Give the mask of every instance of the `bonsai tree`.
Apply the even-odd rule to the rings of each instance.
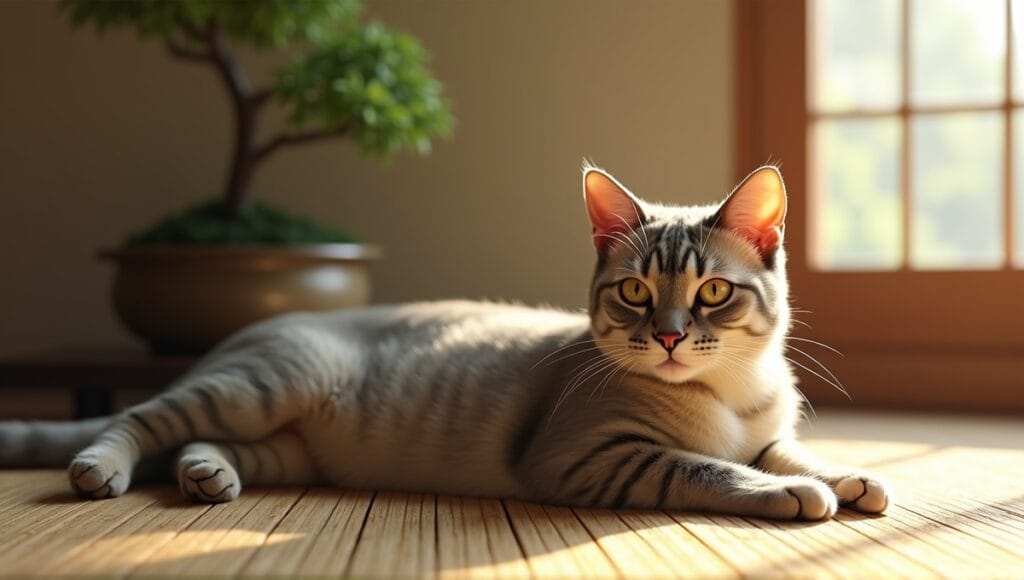
[[[426,66],[426,54],[414,37],[393,31],[378,23],[361,24],[360,0],[175,0],[171,1],[63,0],[61,7],[75,26],[93,24],[98,32],[115,27],[133,27],[140,37],[161,40],[173,57],[214,70],[230,97],[234,112],[234,148],[221,199],[191,209],[131,238],[128,243],[230,243],[347,241],[348,236],[251,201],[251,181],[256,170],[282,148],[329,139],[354,138],[363,153],[386,159],[404,148],[427,154],[433,137],[449,135],[452,122],[440,85]],[[259,49],[300,48],[291,63],[276,70],[268,87],[254,87],[233,50],[234,44],[246,44]],[[287,129],[260,141],[260,125],[268,105],[272,102],[287,109]]]

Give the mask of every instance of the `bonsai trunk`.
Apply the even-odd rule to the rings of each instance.
[[[235,112],[235,130],[234,151],[224,193],[224,212],[229,217],[238,216],[246,207],[251,177],[258,165],[280,147],[335,137],[347,133],[347,126],[282,133],[262,144],[255,143],[260,111],[272,94],[268,89],[254,90],[239,63],[224,40],[218,22],[212,21],[203,29],[182,23],[182,30],[191,40],[206,48],[202,51],[181,44],[173,37],[168,37],[167,45],[172,55],[180,59],[211,64],[215,67],[230,95]]]
[[[252,175],[259,159],[255,144],[255,135],[257,111],[251,102],[236,102],[234,151],[229,173],[224,192],[224,204],[225,212],[230,216],[237,216],[245,207],[248,196],[248,190]]]

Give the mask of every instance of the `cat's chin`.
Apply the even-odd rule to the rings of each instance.
[[[653,366],[652,370],[652,374],[659,379],[667,383],[682,383],[691,380],[696,373],[696,369],[691,366],[674,359],[667,359]]]

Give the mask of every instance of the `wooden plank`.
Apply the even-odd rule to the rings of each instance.
[[[618,576],[617,570],[570,509],[561,507],[544,506],[507,499],[504,504],[520,546],[525,554],[532,575],[540,577],[583,577],[594,578]]]
[[[8,539],[19,531],[29,527],[36,527],[48,521],[58,521],[91,501],[75,497],[66,491],[66,495],[52,494],[38,494],[35,498],[26,499],[24,503],[10,507],[5,512],[6,518],[4,522],[4,536],[0,538],[0,551]]]
[[[436,574],[435,549],[435,499],[432,495],[389,492],[379,492],[375,499],[366,520],[361,539],[356,547],[349,575],[357,577],[402,577],[432,575]]]
[[[989,503],[970,497],[961,497],[949,495],[943,496],[935,495],[930,497],[936,507],[941,507],[945,509],[958,510],[954,513],[977,520],[996,527],[1008,533],[1024,536],[1024,501],[1016,502],[1021,509],[1014,511],[1014,502],[1003,502]]]
[[[899,464],[943,450],[944,448],[933,444],[896,442],[882,444],[872,441],[830,440],[811,440],[804,442],[806,447],[817,456],[834,464],[860,468],[875,471],[887,465]]]
[[[680,566],[685,567],[685,574],[701,577],[729,577],[736,576],[738,571],[664,512],[627,510],[618,512],[619,518],[667,562],[676,562]]]
[[[438,564],[443,576],[454,578],[473,577],[472,568],[484,566],[490,563],[485,540],[479,537],[479,529],[473,537],[468,537],[461,498],[441,496],[437,498],[437,538]],[[471,555],[478,560],[471,561]],[[484,562],[479,561],[482,555]],[[478,544],[483,540],[483,545]]]
[[[916,561],[921,567],[945,574],[968,574],[989,557],[993,558],[992,569],[1012,566],[1013,562],[1004,560],[993,546],[980,545],[962,530],[955,530],[944,524],[941,518],[922,517],[921,512],[938,516],[931,506],[957,506],[957,497],[966,494],[990,503],[1018,494],[1010,485],[980,484],[979,474],[991,473],[993,469],[969,469],[970,465],[998,465],[1000,461],[1007,462],[998,469],[1002,472],[1019,463],[1022,454],[1018,451],[934,446],[929,451],[910,455],[878,466],[880,473],[890,479],[898,493],[886,517],[874,518],[852,513],[840,514],[839,523],[884,544],[892,550],[899,550],[904,557]],[[871,455],[875,450],[890,451],[899,444],[880,442],[836,442],[828,442],[827,458],[849,459],[850,454]],[[882,425],[875,425],[871,430],[913,439],[947,440],[950,435],[941,429],[923,429],[921,421],[909,421],[886,431]],[[957,510],[953,507],[943,508],[948,516]],[[952,464],[965,469],[949,469]],[[1024,565],[1018,558],[1017,565]]]
[[[152,495],[157,500],[105,535],[69,556],[39,568],[39,572],[54,576],[68,575],[123,576],[145,561],[182,531],[187,528],[210,509],[209,504],[195,504],[181,497],[179,491],[169,486],[162,486],[158,488],[146,488],[138,492]]]
[[[234,575],[241,571],[257,551],[265,545],[271,533],[305,492],[305,488],[276,488],[267,491],[263,498],[235,524],[229,532],[210,545],[208,555],[196,558],[183,569],[183,573],[191,575],[209,576],[218,575]],[[281,544],[293,545],[302,534],[280,534],[275,537],[275,541]]]
[[[999,522],[973,518],[969,515],[941,505],[933,505],[903,508],[920,516],[942,524],[990,545],[1016,558],[1021,558],[1024,565],[1024,541],[1019,530],[1005,529]]]
[[[336,505],[318,535],[314,536],[312,545],[295,573],[299,576],[343,576],[351,565],[351,560],[368,514],[374,501],[375,493],[363,491],[344,491],[330,490],[335,494],[340,494]]]
[[[4,533],[0,538],[0,551],[5,540],[27,526],[36,526],[46,520],[53,520],[65,516],[87,502],[74,496],[68,482],[66,473],[62,470],[27,471],[3,472],[5,480],[9,474],[14,487],[4,492],[3,503],[0,507],[4,525]]]
[[[442,577],[457,578],[502,577],[520,577],[528,575],[529,571],[500,501],[471,498],[442,496],[437,498],[437,547],[439,571]]]
[[[1024,562],[1019,551],[1008,554],[988,542],[942,521],[922,516],[907,508],[896,506],[890,512],[891,517],[914,528],[921,536],[922,540],[948,551],[953,551],[965,561],[974,563],[975,567],[982,565],[988,570],[1001,570],[1007,573],[1015,572],[1019,573]]]
[[[793,521],[777,522],[769,520],[744,517],[740,519],[756,530],[761,537],[755,540],[760,545],[776,542],[789,547],[799,555],[795,559],[791,557],[787,559],[772,559],[772,564],[793,574],[793,567],[803,568],[813,566],[827,572],[829,577],[841,577],[844,571],[834,562],[830,560],[828,551],[822,551],[818,542],[808,542],[809,534],[804,533],[808,527],[821,528],[827,528],[832,522],[815,522]],[[855,576],[864,571],[855,569],[852,571]],[[816,572],[815,574],[824,574],[824,572]]]
[[[958,537],[951,537],[939,524],[921,525],[917,522],[904,520],[899,514],[890,513],[883,517],[872,516],[844,511],[837,515],[836,521],[869,537],[919,564],[922,567],[940,571],[946,577],[976,577],[979,570],[985,570],[987,576],[998,574],[1002,569],[999,565],[991,567],[975,561],[967,554],[958,550]]]
[[[989,418],[952,420],[947,417],[936,419],[904,417],[898,422],[893,417],[867,418],[857,426],[854,417],[846,418],[846,429],[867,427],[867,432],[889,437],[954,445],[947,447],[934,444],[929,452],[911,455],[878,466],[880,472],[892,480],[897,492],[893,507],[886,518],[876,520],[842,519],[841,523],[899,548],[906,556],[947,574],[953,571],[966,574],[982,565],[993,570],[1024,566],[1024,550],[1019,539],[1024,523],[1007,504],[1020,496],[1019,483],[1024,477],[1021,450],[955,446],[964,440],[987,445],[1006,446],[1009,433],[1024,434],[1021,423]],[[880,451],[891,451],[898,443],[833,441],[825,444],[829,458],[847,459],[851,453],[865,455]]]
[[[436,570],[436,538],[435,534],[436,526],[436,499],[433,495],[417,494],[411,494],[407,504],[409,508],[406,513],[406,526],[410,533],[405,537],[397,556],[399,560],[398,576],[425,575],[433,574]]]
[[[1020,466],[1024,453],[1008,450],[949,447],[939,448],[931,453],[886,466],[881,473],[897,483],[897,499],[902,503],[917,501],[921,492],[970,496],[991,501],[1018,497],[1019,483],[1024,476],[1024,470]]]
[[[24,518],[36,524],[23,529],[13,537],[5,538],[5,544],[0,557],[0,569],[11,575],[23,575],[38,572],[41,566],[70,557],[134,516],[158,499],[152,494],[134,492],[114,499],[81,502],[75,505],[74,509],[60,517],[42,519]],[[47,557],[41,562],[40,554]]]
[[[24,486],[36,483],[47,483],[65,473],[63,470],[40,469],[12,469],[3,471],[3,477],[0,477],[0,497],[6,497],[9,493],[22,494],[27,492]],[[67,482],[65,474],[63,482]]]
[[[511,527],[511,523],[501,501],[490,499],[479,500],[479,507],[494,566],[492,570],[495,575],[501,577],[523,577],[528,575],[529,569],[522,550]]]
[[[303,495],[276,527],[242,570],[243,575],[266,576],[290,576],[295,575],[337,507],[343,492],[337,490],[311,489]]]
[[[573,508],[574,512],[600,547],[623,575],[627,577],[642,576],[666,576],[679,575],[685,571],[682,567],[685,563],[666,561],[634,532],[611,510]]]
[[[744,576],[753,576],[771,574],[830,576],[835,575],[816,561],[810,560],[786,543],[771,536],[755,524],[734,516],[666,512],[671,518],[724,559]]]
[[[941,572],[906,557],[881,543],[850,528],[834,522],[784,522],[760,521],[760,527],[776,538],[792,547],[806,557],[817,562],[837,575],[870,578],[901,576],[912,576],[916,578],[933,578],[942,576]]]
[[[811,445],[817,445],[819,439],[869,446],[883,450],[889,447],[910,444],[925,444],[938,447],[961,446],[976,448],[1007,448],[1020,452],[1022,448],[1020,441],[1024,440],[1024,422],[1012,415],[979,415],[953,414],[844,411],[830,409],[821,411],[819,418],[801,426],[802,437]],[[843,448],[839,446],[836,451],[842,452]]]
[[[925,519],[957,530],[1015,557],[1024,558],[1024,544],[1019,540],[1024,524],[1020,517],[1008,517],[1009,513],[999,507],[1020,497],[1020,482],[1024,477],[1024,471],[1021,467],[1021,453],[1013,450],[951,447],[885,469],[888,474],[903,485],[903,493],[897,506]],[[969,542],[968,553],[983,553],[986,549]],[[950,465],[965,466],[960,470],[949,470]]]
[[[214,547],[230,534],[247,539],[251,543],[263,544],[263,535],[240,527],[243,519],[267,495],[266,491],[255,489],[247,489],[234,501],[214,505],[191,525],[182,531],[144,560],[142,564],[132,571],[132,576],[141,577],[163,575],[171,576],[181,574],[191,567],[200,559],[210,557]]]
[[[3,472],[0,482],[0,519],[7,526],[17,519],[41,506],[71,503],[74,498],[64,470],[12,470]]]
[[[79,499],[72,495],[64,470],[18,470],[5,472],[3,478],[14,486],[5,492],[5,503],[2,513],[3,532],[0,536],[0,570],[10,566],[25,553],[25,547],[31,539],[59,527],[78,513],[91,514],[117,504],[119,500],[105,501],[90,501]]]

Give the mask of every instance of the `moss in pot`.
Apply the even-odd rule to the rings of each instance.
[[[130,237],[122,248],[101,253],[119,264],[114,286],[115,309],[128,328],[160,352],[202,352],[239,328],[260,319],[293,310],[317,310],[365,304],[370,297],[365,262],[377,255],[373,247],[358,244],[351,235],[253,200],[250,185],[255,171],[281,149],[321,140],[353,139],[364,154],[386,159],[405,149],[428,154],[432,138],[450,135],[452,119],[440,85],[426,65],[426,54],[416,39],[375,22],[362,23],[359,0],[250,0],[242,3],[211,0],[128,2],[109,0],[64,0],[60,6],[75,26],[92,25],[101,32],[109,28],[133,28],[143,38],[159,40],[178,60],[213,69],[233,103],[235,137],[231,160],[220,198],[184,210]],[[296,57],[276,70],[268,87],[254,87],[233,51],[238,44],[266,50],[289,47]],[[288,111],[286,129],[261,140],[260,123],[271,104]]]

